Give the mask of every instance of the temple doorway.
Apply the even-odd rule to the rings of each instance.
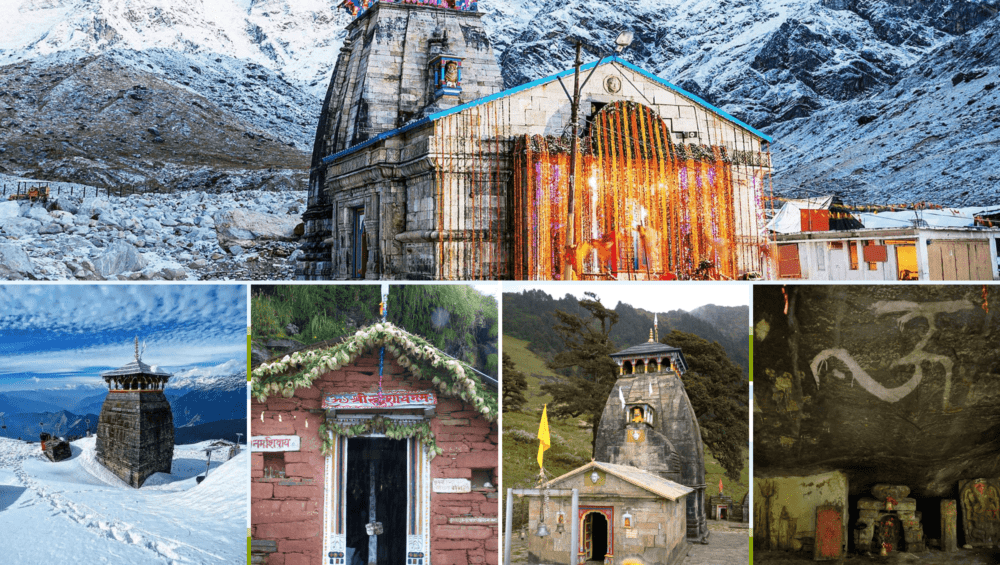
[[[408,501],[407,486],[399,477],[407,477],[407,442],[382,438],[359,437],[348,439],[346,501],[347,565],[400,565],[406,562],[407,529],[406,512]]]
[[[609,527],[607,518],[600,512],[590,512],[584,516],[583,535],[583,552],[588,562],[605,563],[605,557],[609,554],[608,542],[609,536]]]

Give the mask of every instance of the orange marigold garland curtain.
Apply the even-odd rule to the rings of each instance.
[[[746,258],[747,240],[757,240],[756,226],[747,226],[739,216],[743,207],[736,199],[761,202],[762,179],[750,179],[747,187],[753,194],[741,194],[733,170],[740,156],[724,147],[675,143],[663,120],[648,107],[632,102],[617,102],[606,106],[591,119],[589,134],[581,144],[575,218],[567,218],[569,154],[570,139],[528,135],[519,140],[514,153],[514,170],[518,172],[513,202],[524,208],[513,213],[513,231],[527,237],[512,249],[517,278],[538,279],[561,279],[564,261],[570,261],[580,278],[656,279],[737,278],[749,263],[759,264],[760,258]],[[567,248],[566,233],[569,220],[576,224],[577,245]]]

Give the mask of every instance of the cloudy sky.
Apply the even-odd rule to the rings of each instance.
[[[651,283],[647,282],[627,283],[618,282],[610,283],[577,282],[567,283],[503,283],[503,293],[518,293],[530,289],[539,289],[558,299],[570,294],[578,298],[583,298],[585,292],[593,292],[600,298],[603,305],[612,309],[620,302],[652,312],[665,312],[673,310],[690,311],[707,304],[714,304],[720,306],[748,306],[750,302],[751,285],[743,283],[695,283],[670,281],[663,283]]]
[[[134,336],[147,343],[143,361],[182,376],[193,376],[232,373],[246,366],[247,291],[244,285],[144,285],[7,285],[0,287],[0,391],[102,385],[99,372],[125,365],[134,358]]]

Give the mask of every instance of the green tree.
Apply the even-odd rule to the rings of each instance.
[[[527,381],[523,373],[518,370],[508,354],[505,351],[502,356],[503,370],[503,403],[502,408],[503,412],[508,412],[519,411],[523,408],[527,401],[524,394],[527,389]]]
[[[739,483],[741,470],[746,463],[744,452],[747,448],[749,439],[749,417],[748,406],[749,386],[740,367],[732,363],[719,343],[708,341],[696,335],[675,330],[661,339],[662,343],[681,348],[688,365],[688,370],[682,377],[688,395],[700,427],[703,441],[726,471],[726,476]]]
[[[579,300],[579,305],[591,314],[589,319],[557,310],[553,313],[558,320],[553,327],[565,346],[547,365],[552,369],[575,368],[577,374],[559,382],[542,384],[542,390],[554,397],[547,412],[555,418],[572,417],[582,417],[592,425],[592,448],[596,441],[597,429],[607,399],[616,381],[616,365],[609,355],[615,351],[615,346],[609,337],[612,327],[618,322],[618,315],[615,311],[605,308],[596,295],[588,292],[583,299]]]

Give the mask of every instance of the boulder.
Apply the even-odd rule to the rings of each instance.
[[[252,341],[251,346],[251,361],[253,365],[258,365],[268,360],[272,356],[267,348],[255,341]]]
[[[24,275],[33,277],[35,273],[35,267],[20,245],[12,243],[0,243],[0,276],[5,278],[12,274]]]
[[[20,214],[20,207],[17,201],[4,201],[0,203],[0,219],[18,217]]]
[[[146,267],[146,261],[135,247],[124,241],[119,240],[109,245],[94,261],[95,269],[101,276],[106,277],[141,270]]]
[[[53,210],[59,210],[68,212],[72,214],[78,213],[80,205],[83,199],[79,196],[73,196],[61,195],[55,199]]]
[[[0,231],[6,235],[19,238],[24,236],[37,234],[41,226],[40,222],[30,218],[20,217],[6,218],[0,219]]]
[[[65,211],[57,210],[50,213],[54,221],[58,224],[66,228],[71,227],[75,224],[75,217],[72,213]]]
[[[44,207],[38,206],[31,206],[23,216],[40,222],[46,224],[52,221],[52,218],[48,211],[45,210]]]
[[[285,333],[288,335],[293,335],[298,334],[300,330],[297,326],[292,323],[290,323],[283,329],[285,329]]]
[[[61,438],[53,437],[47,433],[40,433],[40,442],[41,448],[45,456],[52,462],[58,462],[70,458],[72,455],[69,443]]]
[[[93,264],[93,263],[88,260],[83,260],[78,263],[73,261],[69,261],[65,263],[66,267],[70,270],[77,279],[98,281],[106,279],[97,273]]]
[[[244,248],[254,248],[258,241],[274,240],[279,241],[294,241],[298,238],[294,232],[300,220],[296,217],[274,215],[239,209],[234,209],[217,213],[214,218],[216,231],[219,243],[222,248],[228,250],[232,246],[237,245]]]
[[[39,234],[55,234],[62,233],[63,229],[59,224],[55,223],[51,223],[42,226],[38,231]]]
[[[186,271],[182,268],[164,268],[162,271],[162,275],[164,279],[169,280],[184,280],[188,277]]]
[[[87,197],[81,202],[77,213],[88,218],[95,219],[99,217],[105,210],[109,209],[110,205],[107,200],[97,197]]]

